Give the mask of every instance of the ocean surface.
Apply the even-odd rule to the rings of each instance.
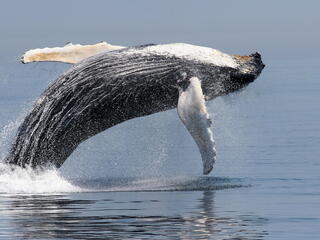
[[[266,67],[259,78],[242,91],[216,99],[206,104],[214,120],[212,127],[217,145],[218,159],[210,176],[202,176],[202,165],[198,149],[179,119],[175,110],[163,112],[129,121],[107,130],[83,143],[72,155],[59,170],[52,169],[42,172],[25,169],[11,169],[0,163],[0,239],[253,239],[299,239],[320,239],[320,123],[320,101],[319,60],[310,58],[282,59],[265,58]],[[68,65],[56,63],[39,63],[22,65],[15,59],[0,61],[0,157],[4,158],[19,125],[37,97]]]

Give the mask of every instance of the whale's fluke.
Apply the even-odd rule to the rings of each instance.
[[[181,87],[179,87],[179,97],[177,109],[179,117],[184,124],[196,143],[200,151],[202,159],[203,165],[203,174],[209,174],[211,171],[216,158],[215,142],[214,141],[212,132],[210,127],[212,122],[206,108],[200,80],[196,77],[193,77],[187,80],[182,80]]]

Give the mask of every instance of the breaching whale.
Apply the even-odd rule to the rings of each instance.
[[[247,85],[258,77],[264,67],[259,53],[255,53],[248,56],[230,55],[211,48],[180,43],[156,45],[152,44],[133,47],[114,46],[104,43],[86,46],[69,44],[61,48],[50,48],[31,50],[25,53],[22,58],[22,62],[26,63],[36,61],[57,61],[75,64],[55,80],[41,95],[20,126],[6,162],[23,167],[42,167],[51,166],[60,167],[81,142],[109,128],[127,120],[171,109],[176,108],[180,118],[195,141],[199,149],[203,163],[203,173],[208,174],[212,170],[216,157],[215,145],[212,132],[210,127],[212,122],[205,106],[205,100],[211,100],[218,96],[224,95],[240,89]]]

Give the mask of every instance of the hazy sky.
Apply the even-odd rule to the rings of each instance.
[[[129,45],[152,43],[185,42],[212,47],[231,53],[245,54],[258,50],[266,58],[317,57],[319,53],[320,27],[320,1],[237,1],[201,1],[181,1],[167,0],[155,1],[149,0],[85,1],[57,0],[53,1],[31,0],[25,1],[10,0],[1,2],[0,15],[0,28],[1,44],[0,49],[4,58],[8,55],[18,55],[22,52],[31,48],[62,45],[70,41],[77,43],[95,43],[103,40],[114,44]]]

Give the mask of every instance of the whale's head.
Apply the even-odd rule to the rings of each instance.
[[[230,55],[219,52],[218,58],[220,62],[216,60],[211,62],[208,61],[204,63],[197,64],[196,68],[198,72],[199,77],[202,81],[202,86],[203,92],[207,99],[208,100],[212,99],[218,96],[225,95],[234,92],[243,88],[253,81],[258,77],[265,66],[262,61],[261,56],[258,52],[252,54],[247,56],[234,55]]]
[[[233,55],[224,53],[216,49],[183,43],[176,43],[172,44],[148,45],[121,51],[123,52],[128,51],[129,54],[133,54],[133,60],[137,55],[137,50],[145,63],[145,59],[150,58],[152,73],[154,67],[161,70],[166,71],[168,66],[173,68],[173,74],[169,76],[170,80],[166,84],[171,89],[175,89],[180,84],[192,77],[198,77],[201,81],[202,91],[208,100],[212,99],[215,97],[227,94],[239,90],[255,80],[259,75],[264,67],[259,53],[255,53],[248,56]],[[157,81],[162,90],[163,81]],[[166,68],[163,64],[167,64]],[[176,94],[176,91],[171,91]],[[161,80],[165,78],[160,77]]]

